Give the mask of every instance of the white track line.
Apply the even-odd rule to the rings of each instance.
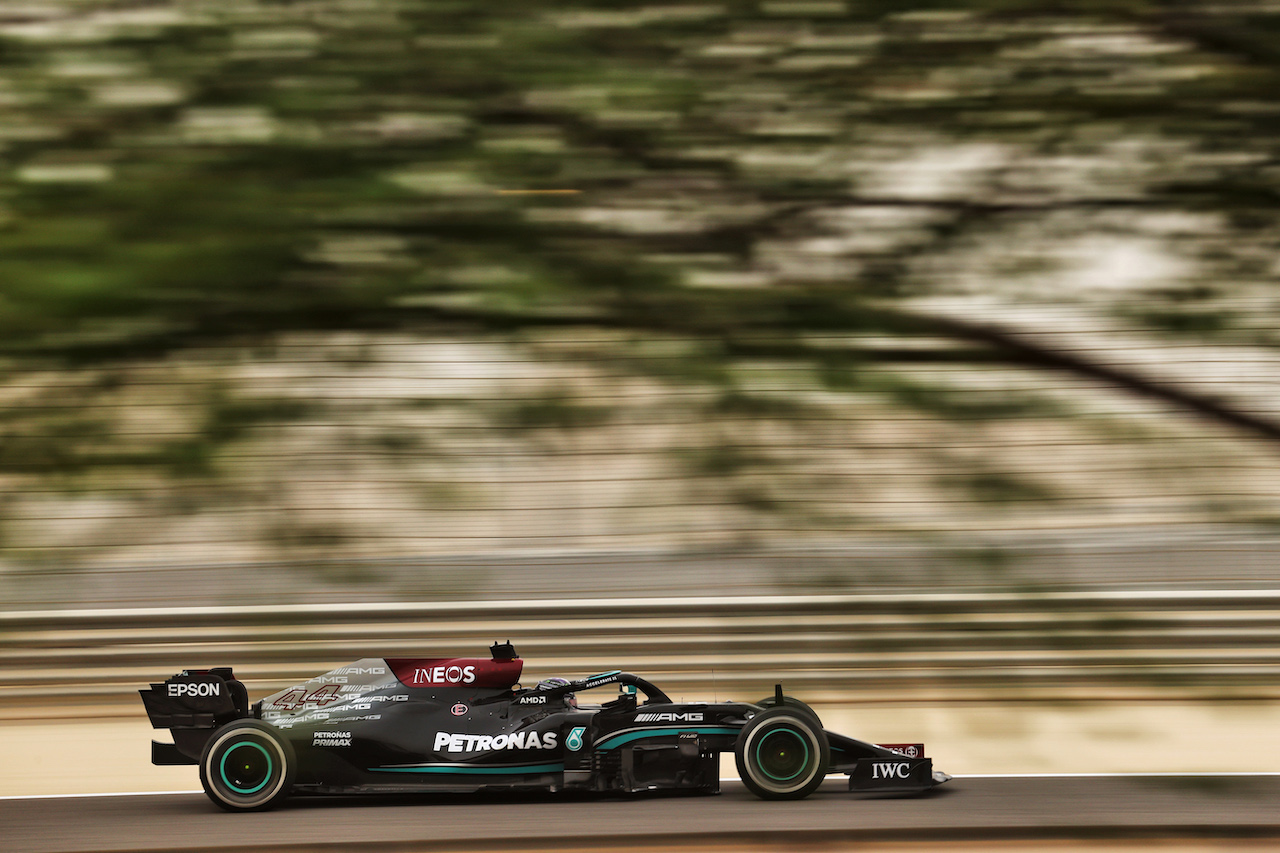
[[[1186,772],[1166,771],[1134,772],[1027,773],[953,774],[951,778],[955,780],[974,779],[1047,779],[1070,778],[1135,778],[1206,777],[1280,777],[1280,771],[1251,772],[1247,771],[1200,771]],[[132,792],[114,792],[59,794],[17,795],[0,796],[0,801],[13,800],[127,797],[202,794],[202,789],[188,790]],[[721,777],[720,782],[740,782],[739,777]]]
[[[65,794],[50,794],[12,795],[0,796],[0,801],[11,800],[58,799],[88,798],[127,797],[152,796],[186,794],[199,794],[204,792],[199,789],[194,790],[178,791],[116,792],[81,793]]]
[[[1041,778],[1045,779],[1062,778],[1135,778],[1168,777],[1263,777],[1280,776],[1280,772],[1268,771],[1253,772],[1249,771],[1156,771],[1146,772],[1135,772],[1023,773],[969,774],[953,774],[952,779],[1028,779]]]

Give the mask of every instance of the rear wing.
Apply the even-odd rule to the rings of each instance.
[[[236,719],[251,716],[247,689],[236,679],[230,666],[201,670],[185,670],[160,683],[154,683],[139,692],[153,728],[171,730],[173,744],[152,741],[152,763],[162,765],[198,763],[205,744],[215,729]]]

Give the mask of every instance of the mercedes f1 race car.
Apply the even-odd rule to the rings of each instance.
[[[759,703],[676,703],[646,679],[617,670],[574,680],[555,678],[524,689],[518,683],[524,665],[509,642],[493,645],[490,658],[369,658],[344,666],[249,704],[247,690],[229,668],[190,669],[140,691],[153,727],[170,729],[174,743],[152,742],[152,762],[159,765],[198,764],[201,783],[212,802],[229,811],[267,810],[291,794],[466,792],[484,789],[616,792],[671,790],[705,793],[719,792],[719,754],[732,750],[743,783],[754,795],[771,800],[800,799],[812,793],[829,773],[848,774],[850,791],[918,794],[949,779],[934,769],[921,744],[870,744],[824,730],[814,710],[777,690]],[[589,705],[579,695],[604,687],[617,688],[617,696]]]

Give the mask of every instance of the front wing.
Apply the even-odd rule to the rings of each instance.
[[[943,772],[933,770],[931,759],[925,756],[923,744],[870,744],[827,731],[827,736],[831,746],[831,759],[829,772],[848,774],[850,791],[869,793],[919,793],[948,781],[951,777]]]

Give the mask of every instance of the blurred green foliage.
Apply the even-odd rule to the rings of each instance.
[[[988,184],[967,195],[922,200],[945,213],[916,241],[878,252],[837,284],[773,270],[785,292],[691,289],[681,284],[708,254],[734,267],[757,266],[765,244],[785,238],[824,206],[857,203],[867,182],[841,167],[885,131],[960,144],[978,140],[1049,152],[1079,150],[1088,138],[1152,134],[1208,150],[1269,149],[1280,115],[1265,107],[1276,88],[1277,14],[1245,4],[1223,13],[1201,3],[885,2],[752,2],[657,4],[528,2],[513,6],[425,0],[172,2],[136,5],[93,0],[28,5],[0,17],[0,156],[8,174],[0,185],[0,334],[6,351],[96,358],[298,328],[517,328],[585,322],[730,339],[734,334],[882,326],[858,307],[867,297],[911,291],[902,257],[947,246],[984,223],[1016,214]],[[1275,186],[1242,164],[1177,169],[1111,199],[1038,193],[1037,204],[1152,204],[1243,213],[1272,228]],[[573,196],[501,195],[502,190],[573,189]],[[1168,315],[1175,331],[1213,314]],[[688,258],[677,267],[651,261],[657,254]]]
[[[1065,309],[1165,339],[1280,346],[1274,288],[1280,185],[1280,9],[1261,3],[1213,4],[1199,0],[1047,3],[1030,0],[743,0],[671,3],[432,0],[39,0],[0,10],[0,363],[21,398],[25,372],[51,368],[121,369],[106,385],[34,393],[0,412],[0,474],[58,477],[127,468],[202,482],[232,476],[220,466],[239,447],[245,471],[279,448],[244,448],[273,425],[311,421],[316,447],[414,460],[449,457],[447,432],[504,428],[475,458],[535,430],[562,454],[576,440],[596,464],[618,450],[619,405],[584,388],[602,375],[531,385],[522,396],[481,399],[395,385],[402,407],[370,433],[331,415],[339,394],[317,375],[289,392],[193,370],[189,396],[168,389],[167,412],[130,433],[95,410],[149,405],[136,366],[210,348],[247,359],[300,331],[516,342],[572,365],[575,359],[659,401],[631,410],[669,426],[691,420],[691,440],[674,426],[644,463],[675,460],[698,481],[724,480],[720,499],[755,512],[834,529],[878,500],[858,479],[872,449],[907,453],[947,438],[936,422],[996,447],[1009,438],[981,433],[990,424],[1066,422],[1076,400],[1000,379],[1036,357],[1028,343],[1003,341],[981,324],[1007,307]],[[1062,500],[1065,491],[990,461],[939,452],[922,463],[949,469],[938,485],[990,510]],[[492,497],[450,479],[502,480],[506,472],[412,471],[433,512],[463,492],[479,506]],[[910,414],[826,471],[828,459],[798,460],[810,440],[828,443],[903,410]],[[296,519],[282,508],[273,535],[288,548],[336,548],[346,540],[334,524]],[[339,373],[382,357],[353,346],[334,361]],[[821,415],[853,397],[885,409]],[[766,481],[794,462],[793,492]],[[861,509],[832,509],[833,498],[856,493]],[[1067,373],[1078,364],[1040,359]]]

